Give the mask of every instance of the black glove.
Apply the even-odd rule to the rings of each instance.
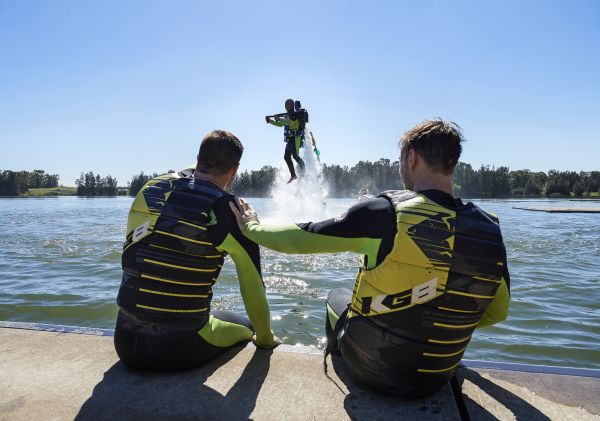
[[[265,119],[266,122],[269,123],[269,116],[266,116]]]

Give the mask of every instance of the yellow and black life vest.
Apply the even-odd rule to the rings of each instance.
[[[291,122],[284,127],[284,141],[294,141],[296,136],[302,136],[303,132],[300,127],[301,123],[295,116],[295,113],[288,113],[287,118]]]
[[[396,213],[397,231],[392,250],[380,265],[370,270],[361,267],[356,280],[344,334],[340,341],[341,350],[352,371],[362,371],[358,375],[374,381],[391,391],[409,396],[426,395],[443,386],[454,374],[473,332],[486,308],[493,299],[502,279],[505,251],[497,217],[470,203],[447,208],[429,199],[424,195],[409,191],[389,191],[381,194],[392,202]]]
[[[122,257],[123,277],[117,300],[119,307],[143,320],[181,323],[200,327],[208,320],[212,295],[212,286],[218,277],[224,260],[224,254],[216,249],[209,238],[207,226],[211,221],[211,210],[215,201],[228,193],[211,184],[173,173],[160,176],[149,181],[138,194],[132,205],[128,219],[127,235]]]

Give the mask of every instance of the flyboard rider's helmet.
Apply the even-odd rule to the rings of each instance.
[[[295,104],[293,99],[287,99],[285,102],[285,107],[286,111],[291,112],[295,111],[294,110],[294,106]]]

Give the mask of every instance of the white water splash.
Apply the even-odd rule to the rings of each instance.
[[[305,169],[303,173],[296,164],[296,172],[299,178],[288,184],[290,175],[286,164],[282,163],[278,169],[276,179],[271,191],[272,196],[274,200],[270,202],[266,215],[265,222],[277,224],[296,222],[319,221],[327,218],[328,214],[325,198],[329,192],[322,173],[322,165],[313,149],[310,128],[306,124],[304,145],[300,151],[301,156],[305,163]]]

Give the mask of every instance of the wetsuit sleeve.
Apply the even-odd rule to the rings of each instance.
[[[269,305],[267,300],[265,287],[262,278],[260,264],[260,250],[257,244],[242,235],[229,208],[229,202],[235,202],[231,196],[217,201],[213,207],[214,216],[218,222],[214,225],[209,227],[209,234],[217,249],[230,255],[236,267],[242,297],[246,311],[256,333],[256,340],[258,344],[267,347],[272,346],[274,338],[271,330]]]
[[[271,124],[278,127],[282,127],[288,125],[293,121],[289,119],[280,119],[282,120],[274,121],[269,121],[269,124]]]
[[[506,255],[505,254],[504,263],[504,273],[499,287],[494,298],[483,314],[477,327],[480,328],[492,325],[502,321],[506,319],[508,315],[509,304],[510,300],[510,276],[508,270]]]
[[[365,266],[372,267],[382,260],[380,250],[383,242],[389,245],[386,255],[391,248],[396,231],[395,216],[393,208],[388,200],[383,197],[357,204],[338,217],[314,223],[313,222],[278,226],[273,226],[250,222],[245,226],[244,235],[262,245],[280,252],[294,254],[354,252],[363,254],[367,256]]]

